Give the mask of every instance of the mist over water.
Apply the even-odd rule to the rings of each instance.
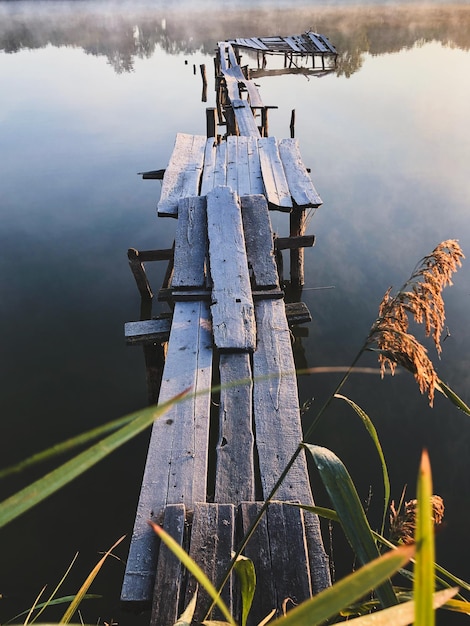
[[[329,37],[339,50],[338,70],[322,78],[291,75],[257,78],[263,102],[280,107],[270,112],[270,133],[280,138],[289,136],[290,113],[296,109],[296,132],[304,160],[325,203],[312,218],[308,231],[316,234],[316,247],[306,251],[306,285],[302,295],[315,319],[295,344],[299,366],[347,366],[363,342],[388,285],[401,286],[419,260],[445,238],[458,238],[465,253],[470,256],[470,225],[468,219],[470,141],[468,114],[470,107],[470,5],[441,3],[422,5],[313,6],[300,2],[295,12],[274,1],[223,11],[197,3],[122,4],[71,2],[0,2],[0,149],[0,265],[2,346],[0,407],[3,417],[0,456],[4,467],[48,446],[146,405],[144,359],[139,349],[124,346],[123,323],[139,317],[138,293],[125,257],[127,248],[151,249],[171,246],[175,222],[155,218],[160,182],[140,180],[136,172],[166,167],[177,131],[205,135],[205,108],[215,101],[211,88],[208,103],[201,102],[201,77],[192,69],[205,62],[210,76],[216,41],[239,36],[301,33],[311,27]],[[81,554],[63,593],[74,593],[103,552],[120,536],[131,532],[149,436],[144,435],[67,488],[0,532],[3,566],[0,576],[0,622],[29,607],[45,583],[52,589],[78,549]],[[446,500],[446,526],[437,538],[438,560],[467,581],[470,576],[466,530],[470,522],[468,473],[470,442],[468,419],[440,397],[431,411],[408,373],[391,378],[356,375],[343,391],[365,409],[376,425],[391,472],[393,498],[398,499],[405,483],[412,499],[421,448],[429,447],[436,491]],[[313,438],[334,451],[347,465],[365,502],[372,490],[371,519],[379,526],[382,493],[378,460],[360,423],[344,406],[334,406]],[[445,296],[449,333],[440,362],[431,351],[439,375],[470,403],[469,271],[467,261]],[[120,613],[118,602],[124,564],[112,559],[91,591],[105,596],[84,605],[85,622],[141,623]],[[306,423],[337,383],[336,374],[300,378],[300,401],[315,398]],[[352,562],[339,530],[333,534],[338,577]],[[0,485],[2,498],[43,473],[49,466]],[[287,235],[286,216],[272,214],[275,231]],[[162,280],[163,266],[149,271],[155,291]],[[314,475],[319,504],[327,503]],[[444,624],[458,624],[459,618],[445,615]],[[118,553],[125,560],[127,542]]]

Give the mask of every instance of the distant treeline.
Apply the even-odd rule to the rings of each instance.
[[[0,49],[10,54],[25,49],[41,48],[48,45],[80,47],[88,54],[105,56],[117,72],[132,71],[135,58],[151,56],[157,45],[170,53],[191,53],[199,50],[212,54],[217,41],[237,37],[297,34],[312,29],[327,35],[340,53],[337,69],[338,73],[349,76],[361,66],[363,54],[367,52],[374,55],[394,52],[432,41],[467,50],[470,46],[470,5],[404,5],[384,6],[368,5],[356,7],[342,5],[316,8],[304,7],[293,10],[280,7],[284,2],[256,3],[256,8],[242,11],[232,8],[223,10],[213,8],[209,11],[199,2],[186,5],[184,12],[180,8],[182,2],[158,3],[152,5],[84,3],[79,0],[64,2],[29,2],[9,0],[0,3]]]

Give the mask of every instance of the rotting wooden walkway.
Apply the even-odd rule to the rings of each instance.
[[[144,344],[151,399],[159,386],[158,402],[163,402],[190,388],[189,398],[173,406],[153,427],[122,591],[122,602],[137,610],[152,608],[151,625],[172,626],[197,589],[195,583],[165,546],[159,544],[147,520],[156,520],[184,547],[206,572],[216,586],[221,582],[232,555],[302,438],[297,388],[288,317],[296,323],[311,319],[303,306],[285,305],[280,277],[281,250],[289,248],[297,254],[314,240],[302,233],[306,209],[322,204],[302,161],[297,141],[264,137],[266,126],[257,127],[253,111],[264,106],[255,85],[242,74],[231,44],[219,43],[217,83],[219,119],[238,135],[202,137],[179,133],[164,177],[158,215],[178,217],[174,247],[164,251],[129,251],[129,260],[142,297],[141,321],[126,324],[127,342]],[[317,517],[291,505],[296,502],[313,504],[305,456],[300,454],[243,553],[254,561],[257,575],[256,593],[248,624],[257,625],[273,608],[280,615],[288,598],[296,605],[331,583]],[[152,292],[144,271],[145,262],[164,259],[170,262],[160,297],[170,303],[171,315],[150,320]],[[291,212],[291,237],[277,238],[272,232],[269,209]],[[236,616],[240,608],[235,576],[230,577],[221,595]],[[195,619],[203,619],[210,602],[200,590]],[[160,387],[158,379],[159,359],[166,354]],[[301,284],[303,275],[298,266],[291,278]]]

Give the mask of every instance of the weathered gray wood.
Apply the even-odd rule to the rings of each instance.
[[[190,555],[202,569],[216,587],[222,582],[223,576],[231,559],[231,554],[235,547],[235,506],[228,504],[197,503],[195,507],[191,532]],[[194,620],[199,623],[204,617],[212,602],[200,586]],[[235,602],[232,576],[222,591],[221,596],[230,610],[235,610]],[[190,576],[187,584],[185,606],[189,603],[195,593],[197,586],[195,579]],[[220,612],[216,610],[212,612],[213,619],[222,619]]]
[[[270,205],[281,210],[288,211],[292,209],[292,201],[289,188],[281,161],[276,141],[274,137],[265,137],[258,140],[259,155],[266,197]]]
[[[252,389],[250,356],[246,353],[239,353],[227,354],[221,353],[220,358],[220,381],[221,387],[219,413],[219,440],[217,446],[216,485],[215,486],[215,502],[224,503],[228,502],[237,505],[243,500],[255,500],[254,441],[252,418]],[[234,386],[237,381],[244,381]]]
[[[128,251],[128,255],[129,265],[135,280],[138,289],[143,299],[151,300],[153,297],[153,293],[146,274],[145,268],[139,254],[139,251],[131,247]]]
[[[203,171],[200,194],[204,196],[213,188],[214,184],[213,180],[216,164],[216,156],[217,142],[214,137],[207,138],[204,155]]]
[[[255,595],[247,626],[256,626],[274,608],[278,617],[283,614],[284,609],[288,610],[312,596],[309,559],[302,511],[296,507],[274,501],[270,505],[244,552],[246,556],[254,561],[257,579]],[[242,532],[246,532],[261,508],[261,503],[248,502],[241,504]]]
[[[290,333],[285,314],[284,302],[278,300],[262,300],[255,303],[257,326],[257,348],[253,356],[254,394],[254,411],[257,449],[259,458],[263,496],[266,497],[302,439],[302,434],[295,369],[291,345]],[[277,494],[277,499],[284,500],[298,499],[304,503],[312,500],[305,457],[302,452]]]
[[[289,326],[292,326],[300,324],[308,323],[312,321],[312,317],[310,312],[307,306],[304,302],[296,302],[294,303],[285,303],[285,310],[287,319]]]
[[[165,317],[163,318],[130,322],[125,322],[125,337],[126,343],[130,345],[154,342],[155,343],[162,343],[168,341],[171,327],[171,317]]]
[[[210,390],[212,369],[212,344],[208,306],[202,302],[177,302],[174,309],[172,326],[159,400],[161,404],[188,389],[192,390],[187,398],[168,409],[164,416],[156,421],[153,427],[122,591],[122,600],[138,607],[150,605],[155,575],[156,541],[154,534],[146,521],[151,518],[160,520],[167,504],[183,503],[191,509],[196,501],[204,501],[206,497],[207,456],[209,431],[210,393],[197,393]]]
[[[261,136],[250,106],[246,100],[239,99],[235,99],[231,101],[240,135],[257,137]]]
[[[240,206],[236,194],[227,187],[217,187],[207,194],[207,216],[210,262],[210,271],[213,283],[211,312],[212,312],[214,342],[219,350],[242,351],[252,351],[256,344],[254,310],[246,254]]]
[[[248,263],[252,270],[255,287],[259,289],[278,288],[279,284],[274,255],[273,235],[269,216],[268,207],[265,197],[260,194],[241,197],[241,205]]]
[[[205,267],[208,250],[206,219],[206,201],[204,197],[194,196],[180,199],[178,203],[178,220],[175,237],[174,270],[171,287],[179,289],[192,289],[205,286]]]
[[[169,216],[176,217],[179,199],[188,196],[196,196],[199,192],[199,185],[202,172],[206,140],[206,136],[190,135],[178,132],[176,139],[175,146],[163,179],[161,195],[158,205],[158,215],[163,216]]]
[[[180,290],[182,291],[175,290],[171,290],[171,294],[168,299],[175,302],[180,301],[187,301],[185,302],[202,300],[210,302],[211,298],[211,292],[207,289],[193,289],[189,290]]]
[[[302,440],[302,432],[293,357],[288,326],[283,302],[279,300],[259,300],[255,305],[257,324],[257,348],[253,356],[254,396],[253,402],[256,440],[263,494],[266,498]],[[306,526],[314,591],[318,591],[330,584],[328,561],[323,547],[318,518],[310,513],[304,516]],[[305,456],[302,450],[276,494],[276,498],[283,501],[298,500],[304,504],[313,502]]]
[[[180,560],[167,548],[165,544],[161,543],[159,549],[152,609],[150,626],[173,626],[179,617],[181,586],[183,575],[183,567]],[[176,504],[165,507],[163,528],[180,546],[184,548],[185,508],[184,504]]]
[[[276,237],[274,242],[275,248],[279,250],[288,249],[295,249],[307,247],[313,247],[315,240],[315,235],[298,235],[300,236],[282,237]]]
[[[321,40],[317,37],[316,33],[311,32],[307,32],[305,37],[309,37],[309,38],[319,52],[329,52],[328,48],[327,48]]]
[[[297,206],[302,208],[311,207],[319,207],[322,203],[321,198],[317,192],[302,160],[297,139],[284,139],[279,142],[279,152],[292,199]]]
[[[305,47],[303,46],[299,46],[298,42],[292,37],[284,37],[284,39],[288,44],[294,52],[296,52],[300,53],[305,52]]]

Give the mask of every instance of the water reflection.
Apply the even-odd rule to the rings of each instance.
[[[377,6],[373,3],[362,7],[355,7],[338,5],[333,8],[322,6],[314,8],[300,4],[294,12],[283,3],[257,2],[258,10],[243,2],[235,3],[228,9],[201,3],[190,3],[185,6],[186,19],[180,20],[181,4],[158,2],[154,5],[137,4],[131,8],[125,4],[75,2],[54,4],[19,2],[0,2],[0,49],[12,54],[23,49],[37,49],[48,45],[77,47],[92,55],[104,56],[117,73],[133,71],[136,59],[150,57],[158,46],[170,54],[188,54],[198,51],[211,54],[216,41],[229,37],[243,37],[303,32],[309,28],[328,34],[340,52],[337,71],[339,75],[350,76],[362,66],[365,53],[376,55],[394,52],[436,40],[446,46],[468,50],[470,46],[470,7],[462,5]]]

